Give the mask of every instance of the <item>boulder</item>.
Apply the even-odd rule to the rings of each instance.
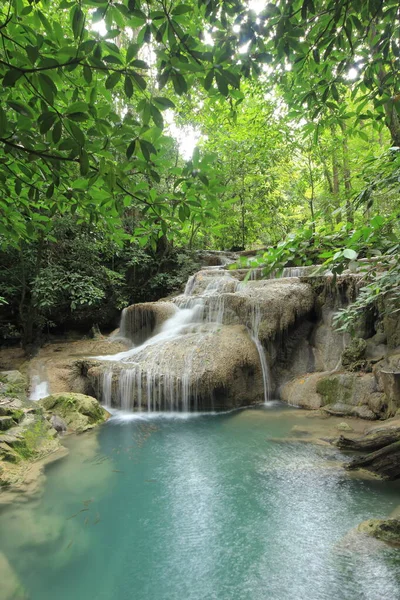
[[[80,433],[92,428],[99,424],[103,423],[108,417],[108,413],[99,403],[95,398],[81,394],[75,393],[57,393],[49,396],[37,402],[49,415],[60,417],[65,423],[69,431],[76,433]]]
[[[341,372],[317,372],[297,377],[286,383],[280,388],[280,396],[283,401],[291,405],[313,410],[321,408],[329,414],[337,416],[357,417],[371,420],[376,419],[385,414],[387,402],[384,394],[378,391],[376,379],[372,374],[364,374]]]
[[[195,327],[187,326],[187,330],[178,337],[161,341],[134,350],[130,357],[118,362],[93,361],[87,370],[87,375],[99,398],[106,399],[107,389],[111,392],[111,403],[124,409],[179,410],[220,410],[244,406],[262,401],[263,397],[263,381],[259,355],[256,346],[245,327],[241,325],[226,326],[210,324]]]
[[[387,338],[387,344],[390,349],[396,348],[400,346],[400,311],[394,311],[392,307],[388,306],[389,310],[386,311],[383,316],[383,328]]]
[[[336,429],[340,431],[354,432],[353,427],[347,423],[345,422],[340,422],[340,423],[336,425]]]
[[[292,406],[314,410],[321,408],[323,401],[321,395],[317,391],[317,383],[328,375],[327,373],[313,373],[311,374],[306,374],[293,379],[282,386],[280,393],[281,400]]]
[[[369,373],[365,374],[341,372],[336,372],[318,380],[316,391],[321,395],[323,408],[331,414],[343,416],[359,416],[362,418],[373,419],[383,415],[386,410],[387,402],[384,394],[378,391],[377,383],[374,375]]]
[[[364,363],[364,360],[367,348],[367,344],[365,340],[361,338],[355,338],[351,340],[350,345],[347,345],[342,354],[341,361],[342,359],[342,366],[351,371],[359,370],[360,366]]]
[[[10,371],[0,371],[0,398],[3,397],[18,398],[22,400],[26,398],[27,382],[26,377],[16,370]]]
[[[357,530],[359,532],[375,538],[391,545],[400,546],[400,519],[391,518],[387,519],[371,519],[364,521],[358,525]]]
[[[171,302],[161,302],[140,303],[135,304],[124,309],[121,318],[120,335],[125,338],[130,340],[137,345],[142,343],[152,335],[168,319],[177,311],[176,305]]]
[[[59,433],[64,433],[67,429],[67,425],[63,419],[57,415],[53,414],[50,419],[50,422],[53,428]]]
[[[365,405],[359,406],[354,406],[338,402],[338,403],[329,404],[322,409],[332,416],[345,417],[355,417],[369,420],[373,420],[377,418],[377,415]]]
[[[224,294],[225,307],[236,315],[238,322],[245,324],[249,330],[256,332],[260,340],[265,344],[287,330],[298,319],[305,316],[312,311],[314,304],[314,295],[311,285],[302,282],[297,278],[284,278],[277,280],[248,281],[246,285],[242,286],[233,294]]]
[[[44,456],[58,449],[59,445],[55,438],[56,432],[40,412],[38,413],[26,413],[24,418],[20,424],[0,433],[0,458],[8,462],[15,463],[25,460],[31,459],[35,460]]]
[[[396,371],[380,369],[380,375],[384,391],[388,404],[388,415],[393,416],[400,407],[400,370]]]

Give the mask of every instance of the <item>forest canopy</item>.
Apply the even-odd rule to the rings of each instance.
[[[8,0],[0,8],[0,199],[1,297],[19,314],[20,325],[39,313],[42,325],[50,322],[51,307],[68,304],[68,311],[100,304],[108,286],[116,290],[128,267],[144,259],[159,263],[167,248],[270,248],[254,262],[272,269],[287,264],[326,263],[338,271],[359,257],[384,256],[397,283],[398,228],[400,161],[400,9],[397,0],[277,0],[273,2],[201,0],[191,1]],[[76,257],[73,269],[60,253],[81,236],[91,238],[90,250]],[[179,140],[190,133],[199,141],[190,156],[183,156]],[[68,298],[54,299],[55,280],[74,292]],[[92,250],[106,271],[98,279]],[[186,265],[186,259],[175,252],[172,263]],[[153,273],[160,279],[159,265]]]

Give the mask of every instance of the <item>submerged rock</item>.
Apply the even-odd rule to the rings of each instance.
[[[1,596],[1,600],[28,600],[29,596],[19,580],[17,575],[4,554],[0,552],[0,576]]]
[[[37,402],[48,413],[61,418],[71,432],[80,433],[92,428],[99,424],[103,423],[108,418],[108,414],[94,397],[76,393],[59,393],[49,396]]]
[[[357,531],[387,543],[400,546],[400,519],[391,518],[387,519],[371,519],[364,521],[357,526]]]

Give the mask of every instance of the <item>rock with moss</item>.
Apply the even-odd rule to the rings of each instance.
[[[27,382],[26,377],[16,370],[11,371],[0,371],[0,398],[14,398],[22,400],[26,400]]]
[[[392,518],[387,519],[370,519],[358,524],[357,531],[392,545],[400,546],[400,519]]]
[[[321,379],[317,382],[316,391],[321,395],[323,408],[329,413],[339,416],[356,416],[368,419],[375,419],[384,416],[387,408],[387,402],[384,394],[378,390],[377,382],[373,374],[341,373],[333,373],[328,376]]]
[[[377,382],[373,374],[365,374],[342,372],[323,372],[303,375],[288,382],[280,389],[280,398],[289,404],[308,409],[321,409],[331,415],[346,417],[357,417],[371,420],[386,416],[387,410],[387,401],[385,395],[378,388]]]
[[[95,398],[83,394],[81,393],[63,393],[53,394],[39,401],[38,404],[45,410],[48,415],[55,415],[61,418],[65,423],[69,432],[80,433],[92,428],[106,421],[108,417],[108,413],[99,403]]]
[[[0,458],[8,462],[17,463],[23,460],[38,459],[57,449],[59,445],[55,439],[56,432],[42,414],[31,413],[26,415],[21,424],[8,429],[7,431],[0,432]]]
[[[364,367],[367,344],[365,340],[361,338],[354,338],[350,343],[345,349],[342,354],[342,366],[351,371],[355,371],[359,370]]]

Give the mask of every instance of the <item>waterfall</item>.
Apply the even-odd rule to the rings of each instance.
[[[30,392],[29,399],[33,401],[37,401],[50,395],[50,387],[45,370],[42,364],[38,369],[38,373],[32,376],[31,379]]]
[[[263,378],[264,400],[264,404],[268,403],[270,396],[270,377],[268,364],[264,348],[259,338],[259,331],[261,319],[261,315],[260,306],[257,304],[252,304],[251,311],[250,331],[252,339],[256,346],[259,355]]]
[[[129,307],[122,311],[120,332],[122,336],[137,344],[127,350],[114,355],[94,357],[99,360],[110,363],[110,367],[98,375],[97,385],[103,404],[108,407],[115,403],[125,411],[196,411],[203,405],[193,378],[193,360],[199,350],[197,341],[218,331],[227,323],[238,322],[237,315],[227,312],[226,298],[246,286],[220,267],[205,269],[189,278],[184,293],[168,303],[151,303]],[[254,307],[249,333],[258,353],[262,374],[264,390],[264,401],[267,402],[269,395],[269,376],[266,356],[258,335],[261,316],[259,307]],[[169,355],[172,359],[175,351],[182,364],[182,371],[173,373],[169,367]],[[179,354],[180,342],[185,336],[186,341],[193,339],[185,349],[185,355]],[[207,405],[214,407],[213,390],[211,386]],[[139,341],[138,336],[144,330],[146,339]],[[159,324],[161,307],[165,321]]]
[[[105,407],[111,407],[112,389],[112,382],[113,374],[111,370],[106,370],[103,375],[102,390],[102,401]]]

